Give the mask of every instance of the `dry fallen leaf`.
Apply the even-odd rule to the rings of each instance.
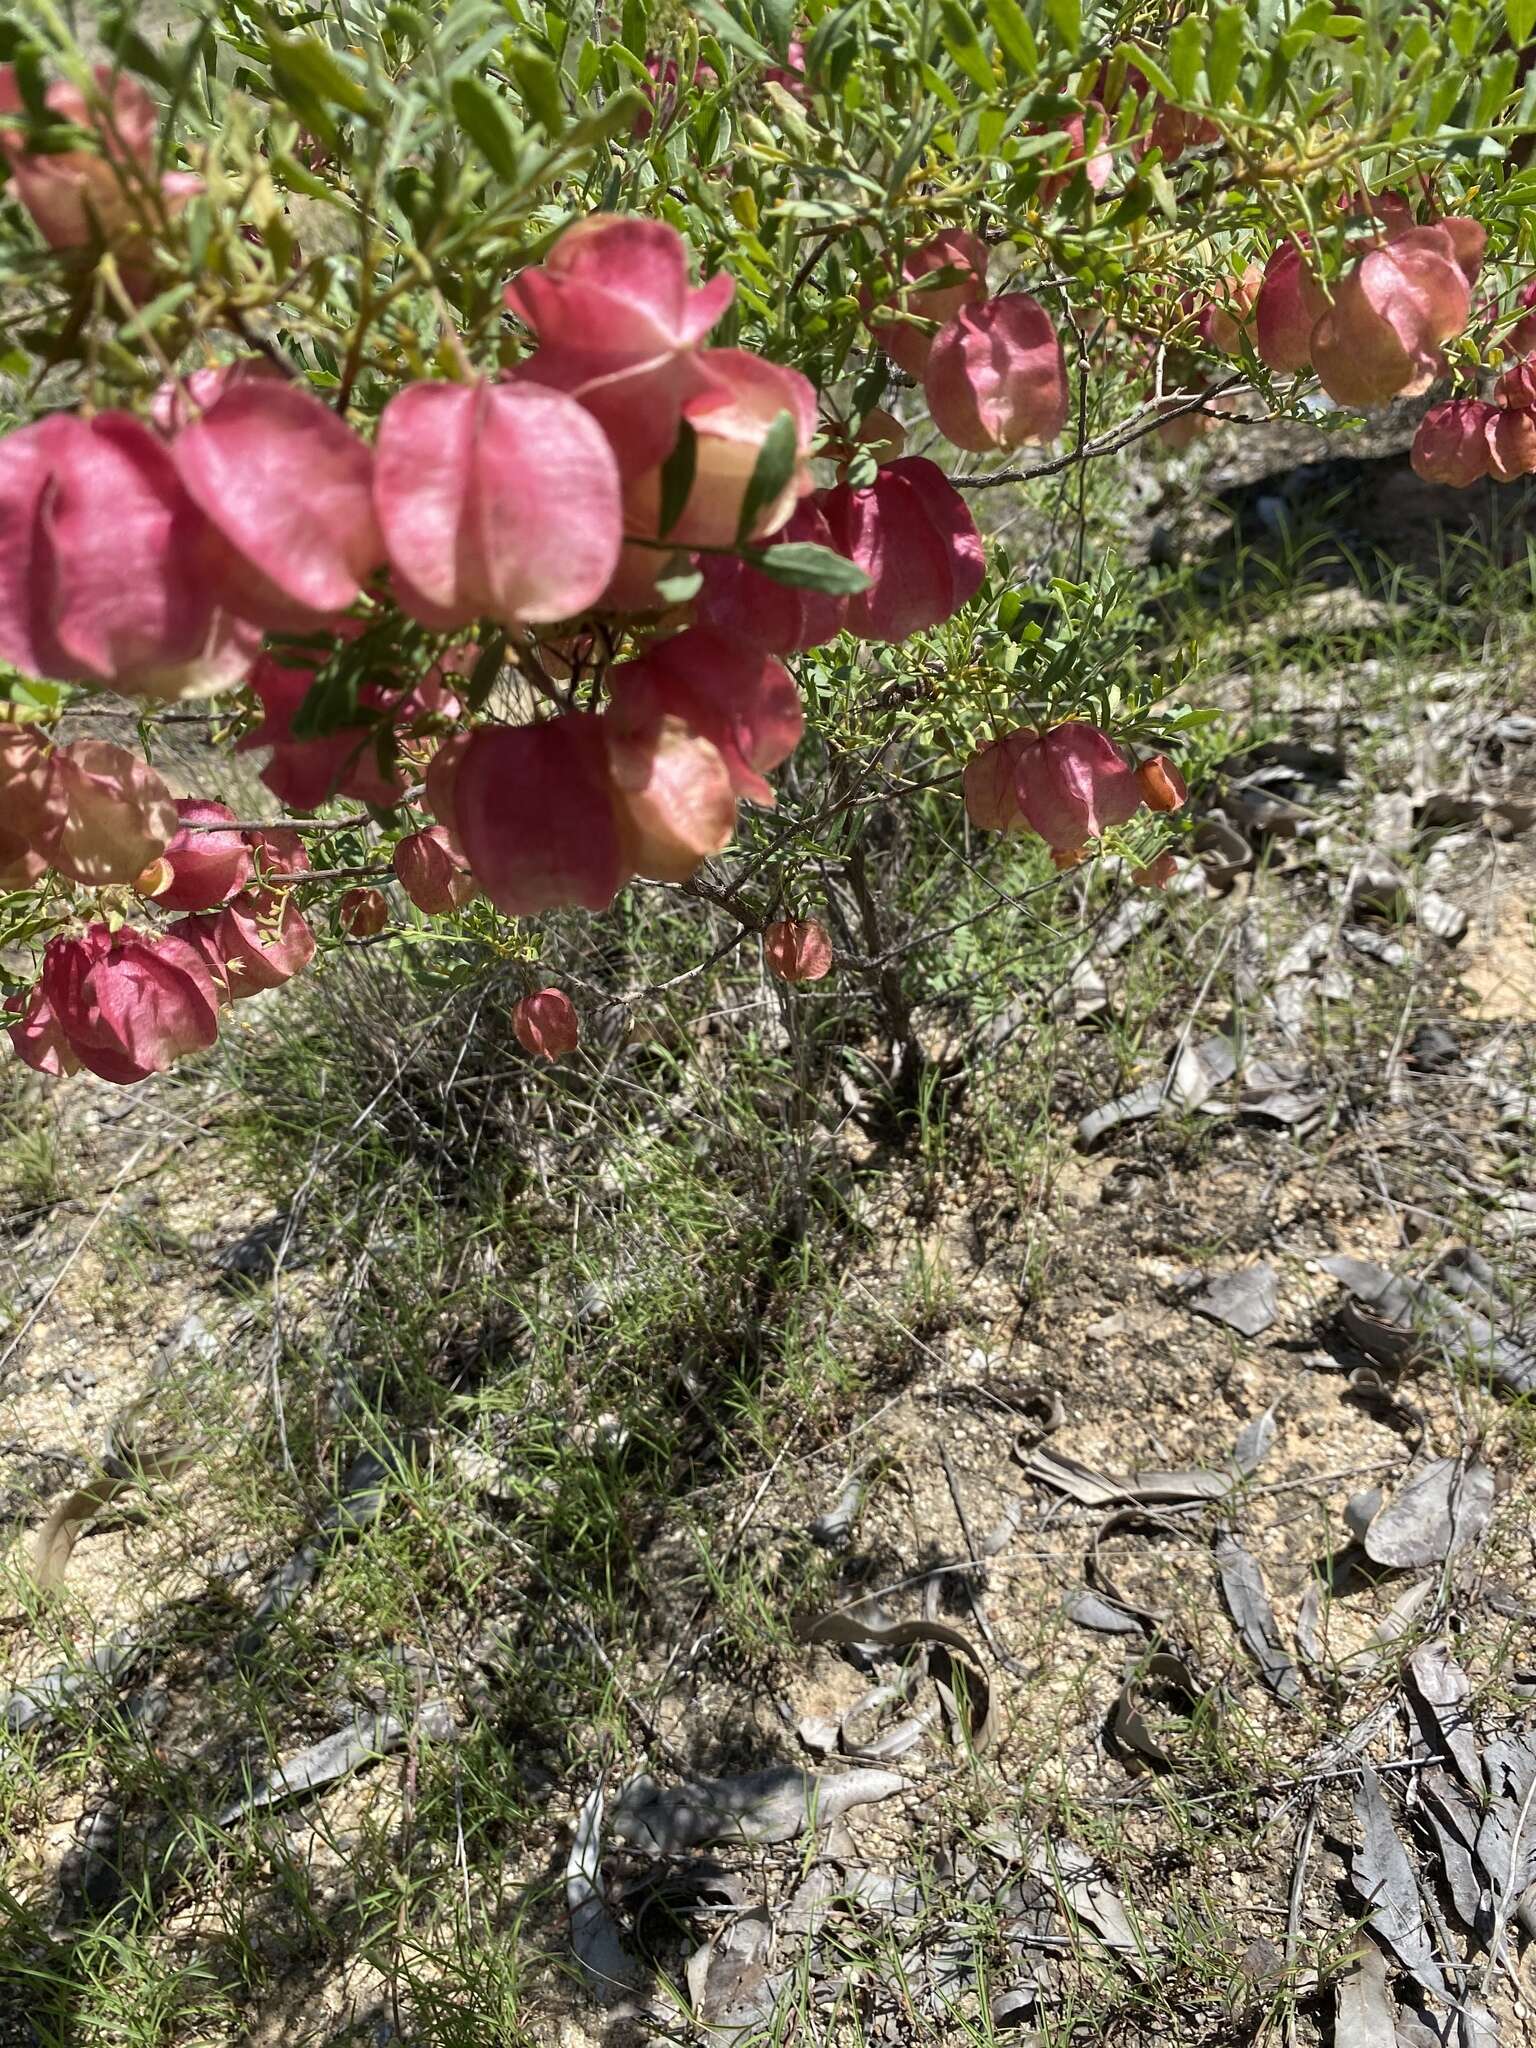
[[[804,1642],[838,1646],[861,1645],[887,1651],[925,1650],[927,1674],[935,1681],[947,1710],[957,1719],[963,1704],[966,1743],[973,1752],[983,1752],[995,1737],[989,1679],[974,1646],[961,1632],[937,1621],[907,1620],[879,1626],[843,1611],[817,1617],[796,1631]],[[903,1733],[902,1749],[912,1746]]]
[[[1286,1705],[1295,1704],[1302,1692],[1299,1670],[1282,1645],[1273,1609],[1258,1562],[1232,1531],[1222,1531],[1215,1538],[1214,1552],[1223,1596],[1240,1637],[1257,1664],[1266,1687]]]
[[[1494,1475],[1482,1461],[1445,1458],[1434,1461],[1409,1479],[1373,1517],[1362,1538],[1367,1555],[1376,1563],[1400,1569],[1418,1568],[1439,1562],[1480,1538],[1491,1516],[1494,1497]]]
[[[1368,1910],[1369,1923],[1384,1943],[1423,1988],[1442,2000],[1449,1994],[1426,1927],[1422,1902],[1412,1864],[1396,1831],[1373,1768],[1363,1765],[1353,1804],[1359,1843],[1350,1856],[1350,1879]]]
[[[603,1890],[601,1874],[603,1795],[600,1785],[589,1794],[579,1813],[566,1869],[565,1886],[573,1952],[591,1989],[603,2004],[612,2004],[634,1992],[644,1980],[644,1968],[626,1947]]]
[[[1272,1267],[1261,1261],[1253,1266],[1211,1276],[1199,1291],[1188,1298],[1187,1305],[1193,1312],[1253,1338],[1271,1326],[1278,1315],[1278,1279]]]
[[[814,1827],[828,1825],[853,1806],[886,1799],[907,1788],[907,1780],[885,1770],[857,1769],[837,1774],[819,1774],[782,1766],[730,1778],[692,1781],[667,1789],[646,1775],[635,1779],[615,1804],[612,1821],[614,1835],[636,1850],[649,1855],[672,1855],[695,1846],[721,1841],[767,1844],[788,1841]]]
[[[1450,1760],[1463,1782],[1479,1800],[1486,1790],[1477,1742],[1467,1709],[1471,1686],[1447,1643],[1439,1641],[1419,1645],[1409,1656],[1404,1667],[1410,1700],[1427,1738]]]
[[[1397,2048],[1394,2007],[1389,1993],[1386,1963],[1374,1948],[1367,1949],[1354,1969],[1340,1980],[1337,1987],[1334,2048]]]

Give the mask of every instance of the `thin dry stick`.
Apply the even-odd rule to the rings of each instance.
[[[1319,1793],[1315,1785],[1309,1791],[1304,1818],[1299,1832],[1296,1855],[1289,1888],[1285,1945],[1287,1964],[1293,1968],[1300,1939],[1300,1925],[1306,1875],[1315,1829]],[[1296,2017],[1294,2005],[1287,2005],[1284,2022],[1286,2048],[1294,2048],[1296,2037]]]
[[[967,1576],[963,1583],[969,1606],[978,1627],[999,1665],[1016,1677],[1029,1678],[1034,1674],[1000,1642],[985,1612],[979,1588],[973,1576]],[[937,1440],[940,1458],[973,1573],[980,1569],[982,1561],[973,1534],[947,1443],[942,1437]]]
[[[1480,1992],[1486,1994],[1500,1965],[1507,1937],[1507,1925],[1514,1896],[1521,1845],[1530,1817],[1533,1800],[1536,1796],[1536,1774],[1522,1800],[1511,1836],[1507,1870],[1493,1901],[1494,1932],[1480,1983]]]

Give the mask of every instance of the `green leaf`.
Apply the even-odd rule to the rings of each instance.
[[[789,43],[793,36],[799,12],[799,0],[758,0],[758,14],[772,48],[781,58],[787,56]]]
[[[343,204],[338,194],[320,178],[285,153],[275,153],[270,160],[273,181],[280,189],[296,192],[337,207]]]
[[[359,115],[368,112],[371,104],[367,91],[352,71],[345,67],[328,46],[312,36],[283,36],[269,28],[264,34],[275,78],[282,84]]]
[[[1171,225],[1177,222],[1177,199],[1160,161],[1144,163],[1143,173],[1156,204]]]
[[[1536,26],[1536,0],[1505,0],[1504,13],[1510,39],[1517,49],[1525,43]]]
[[[1121,44],[1116,54],[1124,57],[1130,65],[1139,69],[1154,90],[1170,101],[1176,101],[1179,96],[1172,80],[1148,51],[1137,45]]]
[[[467,705],[472,710],[481,709],[488,699],[504,664],[506,643],[505,632],[497,630],[492,632],[479,653],[467,683],[465,693]]]
[[[1075,53],[1080,45],[1082,32],[1081,7],[1080,0],[1044,0],[1045,12],[1065,47],[1070,53]]]
[[[664,538],[677,523],[693,487],[697,458],[697,435],[690,423],[682,421],[676,443],[661,469],[658,538]]]
[[[171,85],[170,73],[160,56],[132,26],[133,7],[121,5],[112,9],[102,23],[102,37],[116,61],[124,67],[150,79],[168,91]]]
[[[656,578],[654,588],[665,604],[670,605],[687,603],[697,595],[703,584],[703,572],[695,566]]]
[[[548,55],[528,44],[514,45],[509,55],[509,61],[529,113],[544,129],[551,140],[560,138],[565,124],[565,104],[560,88],[558,67]]]
[[[1241,3],[1219,8],[1213,21],[1210,44],[1206,59],[1206,69],[1212,104],[1221,107],[1232,99],[1237,82],[1243,53],[1246,29],[1246,9]],[[1536,11],[1536,0],[1531,0],[1532,8]]]
[[[722,43],[761,64],[772,65],[773,55],[717,0],[687,0],[686,11],[702,20]]]
[[[1040,61],[1038,44],[1034,32],[1017,0],[986,0],[986,14],[1005,58],[1011,68],[1023,77],[1032,78],[1038,73]]]
[[[1169,39],[1168,50],[1169,71],[1181,102],[1191,101],[1195,97],[1198,78],[1203,64],[1207,26],[1201,16],[1190,14],[1177,24]]]
[[[455,117],[497,176],[509,182],[516,181],[519,161],[519,137],[504,99],[483,79],[469,74],[453,79],[450,95]]]
[[[649,47],[649,30],[645,0],[624,0],[621,33],[622,46],[637,58],[643,61]]]
[[[561,139],[566,150],[593,148],[617,134],[630,132],[638,114],[647,103],[645,95],[636,88],[627,87],[613,95],[597,110],[572,125]]]
[[[990,92],[995,88],[996,80],[970,17],[958,0],[940,0],[941,30],[945,45],[951,57],[964,74],[984,92]]]
[[[776,582],[793,587],[809,589],[828,595],[856,595],[870,587],[870,578],[850,560],[830,549],[808,542],[774,544],[760,550],[747,551],[745,557],[752,566]]]
[[[794,417],[787,409],[776,415],[763,440],[742,503],[737,533],[738,543],[748,539],[761,513],[781,495],[793,473],[798,453],[798,428]]]

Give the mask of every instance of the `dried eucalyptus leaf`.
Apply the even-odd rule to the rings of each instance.
[[[995,1737],[990,1683],[984,1666],[971,1641],[957,1630],[937,1621],[909,1620],[878,1627],[844,1612],[833,1612],[802,1625],[798,1632],[803,1641],[837,1646],[872,1645],[878,1650],[926,1650],[928,1675],[936,1682],[947,1705],[957,1707],[962,1696],[967,1710],[963,1716],[970,1748],[980,1753]]]
[[[644,1981],[646,1971],[626,1947],[605,1896],[601,1878],[603,1795],[600,1785],[589,1794],[579,1813],[566,1870],[565,1886],[573,1952],[590,1988],[603,2004],[612,2004],[634,1992]]]
[[[1147,1470],[1123,1476],[1100,1474],[1057,1451],[1040,1445],[1019,1459],[1027,1476],[1087,1506],[1101,1507],[1121,1504],[1166,1505],[1224,1498],[1238,1482],[1238,1475],[1192,1468],[1175,1471]]]
[[[389,1714],[369,1714],[352,1726],[288,1757],[246,1795],[230,1803],[216,1816],[219,1827],[227,1827],[254,1812],[319,1791],[403,1746],[409,1730],[406,1723]],[[439,1730],[446,1730],[444,1702],[434,1702],[422,1709],[422,1718]]]
[[[1334,2048],[1397,2048],[1394,2005],[1389,1992],[1385,1960],[1373,1947],[1364,1953],[1355,1969],[1339,1981],[1336,1993]]]
[[[1214,1550],[1223,1596],[1242,1642],[1256,1662],[1265,1685],[1283,1704],[1294,1705],[1301,1695],[1300,1673],[1281,1642],[1275,1616],[1258,1562],[1232,1531],[1221,1532],[1216,1538]]]
[[[1343,1517],[1346,1528],[1356,1541],[1362,1541],[1382,1506],[1383,1496],[1381,1487],[1373,1487],[1353,1493],[1344,1504]]]
[[[1199,1292],[1190,1297],[1188,1305],[1194,1312],[1249,1337],[1257,1336],[1273,1324],[1278,1314],[1278,1280],[1273,1268],[1261,1261],[1253,1266],[1212,1276]]]
[[[694,2015],[718,2042],[755,2033],[772,2015],[786,1972],[770,1978],[769,1965],[774,1945],[774,1929],[767,1909],[760,1906],[734,1920],[716,1939],[703,1943],[689,1959],[685,1973]]]
[[[1040,1844],[1030,1857],[1029,1867],[1035,1875],[1053,1882],[1068,1913],[1091,1927],[1107,1948],[1123,1957],[1139,1959],[1131,1966],[1140,1972],[1139,1962],[1149,1954],[1149,1946],[1138,1934],[1119,1895],[1096,1874],[1095,1860],[1077,1844],[1067,1839]]]
[[[1469,1931],[1476,1932],[1485,1918],[1486,1889],[1474,1863],[1473,1851],[1477,1838],[1480,1817],[1464,1788],[1437,1765],[1423,1772],[1419,1780],[1421,1800],[1417,1815],[1423,1828],[1432,1838],[1447,1889],[1458,1918]]]
[[[1152,1729],[1143,1702],[1143,1691],[1153,1684],[1175,1696],[1187,1717],[1196,1713],[1204,1693],[1185,1659],[1170,1651],[1154,1651],[1130,1672],[1117,1697],[1111,1720],[1111,1735],[1121,1747],[1160,1768],[1171,1768],[1173,1760]]]
[[[1101,1633],[1120,1635],[1143,1633],[1143,1624],[1137,1617],[1086,1588],[1065,1604],[1066,1615],[1079,1626]]]
[[[1247,1423],[1237,1437],[1232,1450],[1232,1461],[1245,1477],[1257,1470],[1272,1447],[1276,1437],[1276,1403]]]
[[[1494,1476],[1479,1459],[1467,1464],[1457,1457],[1435,1460],[1407,1482],[1374,1517],[1363,1539],[1367,1555],[1376,1563],[1405,1570],[1437,1563],[1480,1538],[1491,1516],[1494,1498]]]
[[[1536,1781],[1536,1736],[1510,1735],[1488,1742],[1481,1757],[1491,1801],[1480,1825],[1475,1854],[1504,1917],[1514,1912],[1527,1888],[1536,1880],[1536,1796],[1531,1788]]]
[[[1239,1062],[1238,1050],[1228,1038],[1216,1034],[1192,1045],[1184,1044],[1177,1049],[1165,1089],[1168,1102],[1175,1107],[1187,1110],[1198,1110],[1237,1073]]]
[[[906,1779],[887,1771],[862,1768],[834,1775],[777,1767],[726,1779],[694,1780],[668,1790],[644,1775],[628,1786],[613,1810],[613,1833],[631,1847],[649,1855],[673,1855],[691,1847],[724,1840],[769,1844],[792,1840],[813,1827],[826,1826],[852,1807],[889,1798],[908,1788]]]
[[[1448,1996],[1445,1980],[1434,1953],[1412,1864],[1394,1827],[1375,1772],[1364,1764],[1352,1806],[1360,1839],[1350,1858],[1350,1880],[1369,1910],[1369,1925],[1423,1988],[1442,2000]]]
[[[1451,1760],[1464,1784],[1480,1799],[1486,1790],[1477,1742],[1467,1709],[1470,1684],[1444,1640],[1420,1645],[1408,1657],[1405,1667],[1409,1696],[1427,1739]]]

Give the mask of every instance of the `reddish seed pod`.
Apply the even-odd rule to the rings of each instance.
[[[832,941],[824,926],[814,920],[787,919],[775,922],[766,928],[763,935],[764,958],[770,974],[789,984],[820,980],[829,972],[833,963]]]
[[[981,829],[1032,830],[1056,851],[1078,858],[1085,843],[1110,827],[1126,822],[1143,805],[1144,791],[1117,746],[1104,732],[1081,721],[1070,721],[1042,733],[1024,727],[983,748],[966,766],[963,783],[968,815]]]
[[[1136,779],[1148,809],[1154,812],[1170,812],[1179,808],[1187,799],[1187,789],[1183,777],[1166,756],[1158,754],[1139,765],[1136,771]]]
[[[1498,419],[1497,409],[1477,399],[1450,400],[1429,408],[1420,422],[1411,447],[1410,462],[1415,474],[1426,481],[1464,489],[1487,475],[1491,464],[1487,428]]]
[[[407,836],[398,843],[391,858],[398,880],[413,904],[428,915],[446,915],[462,907],[477,894],[477,885],[455,853],[448,830],[440,824]]]
[[[574,1006],[563,992],[554,988],[546,988],[520,999],[513,1010],[513,1029],[520,1045],[529,1053],[552,1062],[576,1049],[579,1042],[579,1022]]]
[[[377,888],[359,887],[345,891],[338,904],[338,921],[342,930],[351,937],[360,939],[376,936],[388,924],[389,910],[387,900]]]
[[[1164,851],[1148,864],[1133,870],[1131,880],[1138,886],[1162,890],[1178,871],[1178,863],[1171,852]]]
[[[214,828],[234,826],[236,816],[226,805],[195,799],[178,799],[175,804],[180,826],[167,847],[163,860],[170,873],[163,887],[146,891],[139,882],[140,893],[153,895],[164,908],[180,911],[198,911],[222,905],[241,890],[252,877],[251,851],[238,831]]]

